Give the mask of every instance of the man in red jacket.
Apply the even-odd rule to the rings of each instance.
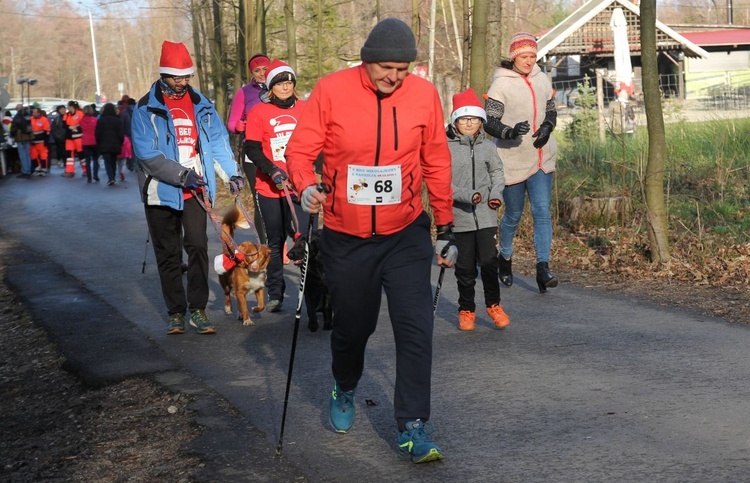
[[[333,305],[334,327],[331,337],[332,367],[335,382],[330,401],[330,422],[337,432],[346,433],[353,425],[355,412],[354,391],[363,373],[365,348],[368,338],[375,331],[381,302],[381,290],[385,290],[396,344],[397,364],[394,405],[400,451],[417,463],[442,459],[443,453],[431,439],[430,408],[433,317],[430,279],[432,255],[429,218],[423,209],[420,193],[423,179],[427,187],[438,233],[435,251],[440,266],[451,267],[458,256],[451,231],[452,219],[451,160],[443,125],[443,113],[438,93],[432,84],[408,73],[409,65],[418,55],[414,35],[404,21],[387,17],[372,29],[361,51],[362,64],[324,77],[315,87],[285,151],[291,182],[300,190],[302,207],[311,213],[324,209],[325,227],[321,238],[326,278]],[[313,163],[321,151],[323,155],[323,180],[332,190],[326,195],[317,190]]]

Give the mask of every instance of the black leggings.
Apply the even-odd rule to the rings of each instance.
[[[295,233],[293,225],[293,221],[288,201],[285,197],[279,198],[266,197],[262,195],[256,194],[266,229],[267,243],[271,253],[271,257],[267,269],[267,279],[266,284],[269,300],[277,300],[284,301],[285,283],[283,275],[283,258],[282,254],[284,243],[288,237],[293,237]],[[304,212],[299,204],[293,203],[300,226],[298,231],[305,236],[308,230],[310,215]]]
[[[246,159],[242,153],[241,155],[244,160],[241,164],[245,173],[253,200],[254,210],[253,222],[257,231],[261,244],[267,244],[268,242],[262,216],[259,207],[257,195],[255,188],[257,171],[257,167]]]
[[[476,311],[475,298],[475,287],[477,275],[477,265],[479,265],[484,291],[484,299],[486,307],[500,303],[500,295],[497,252],[497,227],[491,227],[475,231],[455,233],[456,242],[458,249],[458,257],[455,267],[455,273],[459,294],[458,306],[460,310]]]

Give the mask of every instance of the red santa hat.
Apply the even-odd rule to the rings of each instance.
[[[159,69],[159,73],[174,76],[184,76],[194,74],[194,65],[186,46],[182,43],[176,43],[168,41],[164,41],[162,45]]]
[[[238,251],[235,251],[235,256],[233,260],[229,255],[230,254],[225,253],[221,255],[217,255],[214,260],[214,268],[218,275],[222,275],[230,270],[239,263],[244,260],[244,254]]]
[[[295,72],[291,67],[278,59],[274,59],[269,65],[266,72],[266,78],[269,90],[273,87],[273,84],[289,80],[296,84]],[[285,74],[287,75],[280,75]]]
[[[455,123],[458,118],[463,117],[474,117],[481,118],[485,122],[487,121],[486,112],[474,90],[469,88],[464,91],[453,96],[453,110],[451,116],[451,124]]]

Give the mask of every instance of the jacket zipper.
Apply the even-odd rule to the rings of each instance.
[[[398,134],[397,117],[396,108],[394,105],[393,110],[393,114],[394,136],[394,151],[398,151]]]
[[[332,189],[335,194],[336,186],[336,182],[338,174],[338,171],[334,171],[334,173],[332,181]],[[332,195],[332,199],[331,210],[332,215],[335,215],[336,211],[335,205],[336,197]]]
[[[376,144],[376,151],[375,155],[374,166],[379,166],[380,151],[382,139],[382,101],[380,96],[376,94],[378,107],[377,131]],[[371,211],[371,230],[372,236],[376,236],[376,206],[372,204]]]
[[[524,76],[524,80],[529,88],[531,95],[532,99],[533,111],[533,127],[535,133],[538,128],[537,119],[537,101],[534,89],[532,84],[528,76]],[[538,155],[538,168],[541,168],[543,164],[543,149],[538,147],[537,151]]]
[[[474,146],[472,142],[471,147],[471,152],[472,174],[472,189],[476,191],[475,164],[475,159]],[[476,229],[479,230],[479,225],[476,213],[476,205],[472,203],[472,213],[475,223]]]

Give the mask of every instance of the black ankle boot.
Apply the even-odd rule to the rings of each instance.
[[[536,267],[537,271],[536,279],[540,293],[546,293],[546,289],[556,287],[558,284],[558,280],[550,271],[548,266],[548,262],[538,262]]]
[[[500,254],[498,255],[499,277],[500,281],[505,285],[510,287],[513,283],[512,264],[511,259],[506,259]]]

